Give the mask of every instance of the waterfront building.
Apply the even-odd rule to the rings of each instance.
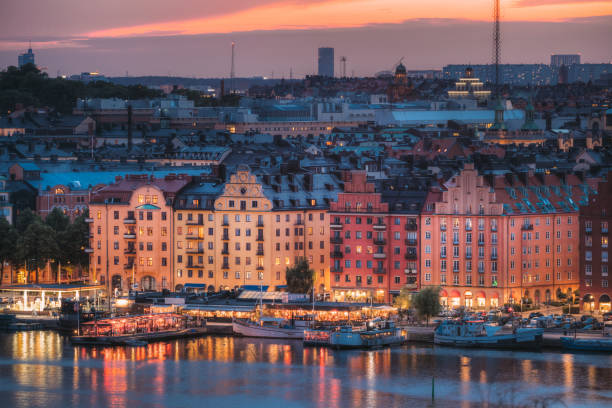
[[[612,173],[608,173],[607,180],[599,183],[597,189],[597,194],[591,197],[589,201],[580,206],[580,292],[582,308],[588,312],[598,311],[605,312],[611,310],[612,290],[609,285],[609,227],[612,223],[612,183],[610,179]]]
[[[329,293],[329,220],[327,212],[330,202],[338,191],[338,183],[332,175],[305,172],[296,167],[285,167],[282,171],[254,173],[246,165],[240,165],[227,182],[221,185],[202,183],[187,187],[179,196],[175,204],[174,244],[176,253],[175,266],[175,289],[194,288],[210,291],[236,289],[243,287],[281,289],[286,285],[285,272],[287,267],[295,265],[300,258],[306,258],[315,273],[315,289],[317,293]]]
[[[450,306],[494,307],[503,303],[516,303],[525,302],[539,304],[564,297],[578,288],[579,240],[577,203],[585,202],[593,192],[592,181],[584,181],[573,175],[554,175],[527,173],[480,176],[472,164],[468,163],[463,170],[443,183],[440,190],[431,189],[421,216],[421,246],[424,250],[421,259],[421,286],[442,286],[442,302]]]
[[[338,194],[338,199],[330,204],[330,254],[332,299],[336,301],[388,302],[406,285],[413,290],[418,289],[418,214],[422,197],[410,197],[405,194],[389,192],[386,196],[376,191],[375,185],[367,181],[367,173],[363,171],[352,171],[344,174],[344,191]]]
[[[334,77],[334,48],[328,47],[322,47],[318,49],[318,76]]]
[[[133,289],[152,290],[172,289],[173,285],[172,261],[174,254],[172,243],[173,219],[173,204],[177,193],[191,181],[190,176],[172,174],[160,179],[146,175],[126,175],[125,178],[117,177],[116,181],[92,193],[89,205],[90,217],[87,221],[91,223],[90,232],[90,248],[86,251],[91,253],[90,264],[90,275],[93,282],[103,284],[111,297],[115,290],[126,291]]]

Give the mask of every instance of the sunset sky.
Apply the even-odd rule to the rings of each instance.
[[[123,75],[127,71],[132,75],[149,74],[199,76],[226,76],[229,70],[230,42],[237,41],[236,72],[239,76],[266,75],[287,76],[290,68],[299,76],[314,72],[316,48],[323,45],[335,47],[337,58],[344,54],[348,60],[347,69],[358,75],[369,75],[392,66],[402,56],[408,68],[438,68],[447,63],[486,63],[490,61],[491,0],[226,0],[106,0],[96,3],[82,0],[3,0],[0,15],[0,67],[16,64],[17,54],[24,51],[31,39],[39,65],[45,66],[50,74],[97,70],[110,75]],[[502,0],[503,16],[503,61],[510,63],[547,62],[552,52],[582,53],[585,62],[609,62],[612,58],[612,1],[568,0]]]

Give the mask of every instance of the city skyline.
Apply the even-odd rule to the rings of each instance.
[[[55,10],[48,10],[46,4],[38,4],[37,15],[30,14],[32,5],[7,4],[0,30],[0,67],[16,65],[17,54],[26,51],[29,39],[40,63],[51,76],[96,70],[110,76],[135,75],[159,75],[213,77],[230,76],[230,42],[236,41],[236,77],[260,76],[289,77],[290,70],[297,78],[316,73],[316,49],[322,46],[335,47],[338,56],[347,56],[347,72],[364,77],[389,69],[404,55],[407,69],[440,69],[445,63],[490,63],[491,2],[478,0],[458,5],[441,0],[434,2],[443,10],[435,13],[436,7],[425,8],[414,1],[408,7],[391,0],[374,3],[370,0],[318,1],[307,4],[302,1],[280,2],[264,1],[250,2],[234,1],[206,5],[190,4],[189,10],[168,10],[159,2],[153,2],[144,13],[139,1],[119,9],[119,2],[111,2],[95,16],[88,15],[89,10],[65,0],[66,5],[72,7],[69,21]],[[552,53],[581,53],[585,62],[609,62],[612,58],[606,43],[612,32],[612,4],[605,2],[551,0],[536,2],[504,2],[502,15],[503,63],[547,63]],[[348,3],[359,4],[341,15],[334,11]],[[45,23],[37,24],[38,15],[45,16]],[[300,24],[278,23],[299,20]]]

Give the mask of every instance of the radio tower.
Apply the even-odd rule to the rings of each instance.
[[[232,41],[231,46],[231,60],[230,81],[230,92],[231,94],[234,86],[235,70],[235,41]]]
[[[493,53],[495,76],[494,93],[493,91],[494,101],[494,122],[491,127],[492,130],[500,131],[504,131],[507,129],[504,121],[504,108],[501,100],[500,83],[500,62],[501,44],[500,21],[500,0],[493,0],[494,4],[493,17],[494,17],[493,42]]]
[[[493,10],[494,17],[493,44],[493,55],[495,68],[495,87],[494,96],[499,99],[500,95],[499,89],[500,75],[499,69],[500,59],[501,44],[500,21],[500,0],[494,0],[494,12]]]
[[[341,57],[342,69],[342,77],[345,78],[346,78],[346,66],[347,58],[344,56]]]

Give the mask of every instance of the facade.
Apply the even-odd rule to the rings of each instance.
[[[334,77],[334,48],[326,47],[322,47],[318,49],[318,76]]]
[[[581,54],[552,54],[551,56],[550,65],[554,67],[559,67],[563,65],[568,66],[581,63]]]
[[[465,75],[458,80],[455,84],[455,90],[448,90],[448,97],[452,99],[456,99],[469,98],[481,100],[488,99],[492,91],[484,89],[484,83],[478,78],[474,77],[474,72],[471,67],[467,67],[465,71]]]
[[[50,187],[43,191],[39,191],[36,200],[36,209],[38,214],[44,219],[54,208],[58,208],[73,221],[77,217],[83,214],[87,209],[90,197],[90,188],[84,188],[77,182],[73,182],[68,185],[57,185]]]
[[[405,197],[395,195],[389,198],[393,200],[392,211],[380,192],[376,192],[375,185],[367,181],[367,173],[361,170],[344,174],[344,192],[338,194],[338,199],[330,204],[330,255],[332,299],[336,301],[389,302],[405,285],[416,291],[418,278],[418,212],[420,207],[396,205],[404,202]]]
[[[583,309],[590,312],[597,311],[605,312],[611,310],[612,290],[609,285],[609,227],[612,223],[612,209],[610,205],[612,201],[612,182],[610,178],[612,173],[608,173],[607,181],[599,183],[596,194],[589,200],[588,205],[580,206],[580,288],[581,304]]]
[[[7,180],[4,176],[0,176],[0,217],[4,217],[11,225],[13,221],[13,206],[10,200],[10,194],[6,187]]]
[[[174,236],[176,255],[175,289],[196,288],[209,291],[235,289],[244,287],[280,289],[286,285],[285,272],[287,267],[293,266],[301,257],[306,258],[315,272],[315,289],[317,293],[329,292],[329,232],[328,203],[337,190],[337,184],[330,175],[305,173],[300,171],[255,176],[247,166],[240,166],[225,184],[202,183],[185,189],[180,195],[175,206],[175,231]]]
[[[99,189],[92,195],[89,205],[90,216],[88,220],[91,224],[90,231],[90,274],[92,280],[106,286],[109,295],[113,295],[115,291],[126,291],[131,289],[158,290],[173,288],[173,243],[172,239],[173,223],[173,204],[176,195],[192,178],[182,175],[169,175],[161,179],[144,175],[126,175],[125,179],[118,176],[116,182]]]
[[[421,281],[423,286],[442,286],[442,301],[449,306],[494,307],[503,303],[518,303],[523,302],[539,304],[563,297],[578,288],[579,278],[578,270],[579,258],[578,203],[584,202],[593,192],[592,186],[575,176],[537,175],[530,173],[480,176],[471,164],[466,164],[463,170],[445,183],[440,191],[431,191],[421,217],[421,245],[424,249],[421,262]]]
[[[356,127],[367,122],[367,120],[338,120],[334,121],[333,118],[329,121],[311,121],[289,122],[240,122],[214,125],[216,130],[226,130],[233,134],[258,133],[270,134],[270,135],[283,138],[313,137],[326,136],[332,133],[333,127]]]
[[[24,65],[29,64],[27,63],[35,64],[35,55],[32,51],[32,48],[30,47],[27,52],[19,55],[18,58],[18,67],[22,67]]]

